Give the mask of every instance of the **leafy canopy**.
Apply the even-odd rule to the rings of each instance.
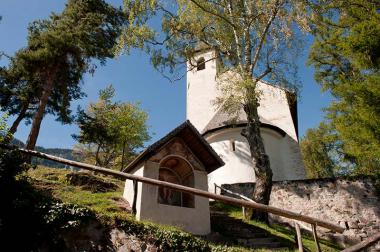
[[[77,152],[89,161],[105,167],[114,166],[118,163],[124,163],[132,158],[138,149],[144,146],[144,142],[150,139],[146,123],[147,118],[147,114],[136,105],[129,103],[114,102],[111,100],[114,96],[115,91],[111,84],[106,89],[99,91],[99,100],[95,103],[91,103],[88,107],[86,111],[80,111],[78,115],[78,124],[80,128],[80,134],[73,137],[81,144],[76,147]]]
[[[316,2],[315,8],[319,14],[314,17],[314,25],[313,32],[316,37],[309,56],[309,61],[316,69],[315,77],[324,90],[328,90],[336,98],[327,109],[326,119],[334,131],[345,155],[356,165],[355,173],[372,174],[378,172],[380,165],[380,112],[379,108],[380,92],[380,12],[380,1],[362,0],[335,1],[321,0]]]
[[[73,119],[71,115],[70,101],[82,98],[85,94],[81,90],[81,80],[85,72],[93,73],[97,66],[91,62],[95,59],[103,65],[107,58],[113,57],[113,50],[121,30],[121,26],[125,24],[125,15],[121,10],[113,7],[102,0],[69,0],[61,14],[52,13],[47,20],[38,20],[31,23],[28,28],[28,45],[17,52],[11,59],[8,67],[1,69],[0,76],[0,102],[2,109],[12,115],[16,115],[26,106],[28,111],[24,117],[28,121],[33,118],[45,85],[49,81],[53,82],[54,88],[49,98],[45,113],[56,115],[58,120],[64,123],[71,123]]]
[[[147,51],[151,56],[153,65],[164,74],[167,69],[174,75],[174,79],[182,78],[184,63],[190,60],[186,70],[192,70],[196,65],[195,58],[203,48],[210,48],[215,50],[214,59],[218,60],[220,67],[219,71],[220,75],[231,70],[238,76],[237,81],[221,82],[220,87],[222,93],[216,105],[235,104],[246,103],[255,88],[256,82],[265,79],[282,86],[297,86],[295,59],[301,47],[300,30],[304,31],[308,30],[306,6],[302,1],[283,1],[279,0],[263,1],[235,1],[179,0],[169,4],[167,1],[149,0],[124,0],[125,9],[129,10],[129,25],[124,30],[119,43],[118,52],[128,51],[133,46],[139,46]],[[158,17],[162,17],[160,29],[155,29],[157,25],[151,25],[149,21],[157,21]],[[223,107],[228,111],[228,107]]]

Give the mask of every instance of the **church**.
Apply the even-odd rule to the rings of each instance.
[[[197,129],[218,154],[226,164],[224,166],[208,175],[209,191],[214,192],[214,185],[254,182],[255,176],[252,166],[248,142],[241,135],[241,131],[247,122],[245,112],[241,110],[237,119],[233,123],[227,114],[220,110],[216,110],[212,103],[219,94],[217,87],[217,76],[218,62],[215,58],[214,51],[208,48],[200,50],[195,59],[197,67],[192,67],[193,63],[187,65],[190,70],[187,75],[187,105],[186,117]],[[283,88],[274,86],[264,82],[260,82],[258,88],[261,92],[259,112],[261,124],[261,133],[264,143],[266,152],[269,157],[274,181],[294,180],[305,179],[306,175],[299,148],[298,137],[297,102],[295,94]]]
[[[150,146],[133,160],[123,171],[129,173],[217,193],[216,186],[240,183],[255,183],[255,178],[248,143],[241,134],[241,130],[245,127],[247,121],[243,109],[239,113],[238,118],[232,121],[227,114],[212,105],[213,100],[219,95],[217,87],[217,76],[218,62],[215,58],[215,52],[207,47],[199,50],[193,62],[188,62],[186,121],[168,134]],[[258,87],[261,92],[259,113],[261,124],[261,130],[266,152],[269,155],[274,181],[297,180],[306,178],[298,143],[297,110],[296,96],[291,92],[283,88],[274,86],[264,82],[260,82]],[[209,199],[147,184],[136,183],[127,179],[123,196],[129,203],[138,220],[147,220],[162,224],[173,225],[194,234],[203,235],[210,233],[210,220]]]

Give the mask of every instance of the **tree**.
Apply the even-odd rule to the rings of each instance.
[[[230,114],[235,115],[243,108],[247,116],[248,122],[242,133],[249,143],[252,163],[256,176],[256,183],[253,199],[258,203],[269,204],[272,182],[272,172],[260,132],[260,123],[257,108],[260,104],[260,97],[255,85],[263,80],[269,80],[274,84],[291,87],[298,82],[294,75],[297,69],[293,63],[300,44],[296,23],[303,30],[307,30],[306,7],[302,1],[281,0],[259,1],[235,1],[179,0],[174,8],[167,5],[166,1],[142,1],[124,0],[125,7],[130,11],[129,16],[130,24],[124,31],[119,49],[121,51],[137,44],[146,49],[152,56],[152,62],[161,72],[164,66],[172,70],[188,60],[195,64],[194,56],[197,52],[197,46],[201,43],[215,50],[217,59],[222,63],[219,72],[220,80],[224,79],[229,81],[220,81],[219,85],[222,95],[215,101],[216,105]],[[160,42],[161,33],[156,32],[147,24],[148,18],[155,15],[163,15],[162,26],[164,37]],[[267,222],[267,214],[255,211],[253,217]],[[131,32],[135,36],[128,36]],[[162,46],[157,49],[157,45]]]
[[[302,154],[305,167],[308,178],[319,178],[334,177],[337,172],[339,166],[336,162],[337,150],[340,149],[337,145],[336,135],[330,127],[324,123],[321,123],[318,128],[314,129],[308,129],[304,137],[301,139],[300,144]]]
[[[79,110],[78,123],[80,130],[80,134],[73,137],[81,144],[76,147],[76,152],[88,161],[95,161],[95,164],[106,167],[115,167],[119,160],[122,169],[131,158],[135,156],[136,151],[143,146],[144,142],[150,139],[147,129],[146,121],[148,115],[137,106],[130,103],[126,103],[112,102],[111,100],[114,96],[114,90],[111,84],[106,89],[99,91],[99,100],[95,103],[90,104],[86,112]]]
[[[0,117],[0,143],[3,143],[8,137],[10,133],[9,134],[8,128],[6,123],[8,116],[7,114],[1,114]]]
[[[325,91],[329,90],[335,99],[327,109],[326,122],[335,131],[343,153],[350,158],[355,166],[351,173],[370,174],[378,173],[380,166],[380,112],[379,108],[380,92],[380,12],[380,2],[369,0],[353,1],[355,0],[343,1],[315,1],[315,9],[318,14],[313,17],[313,32],[316,37],[309,56],[309,61],[316,69],[315,78]]]
[[[31,102],[27,99],[36,100],[33,113],[32,126],[27,142],[26,149],[34,149],[40,129],[41,122],[45,113],[58,114],[58,119],[64,122],[71,122],[70,100],[81,98],[84,94],[81,91],[80,83],[85,72],[93,72],[96,67],[90,63],[95,59],[104,64],[106,59],[113,57],[113,48],[117,41],[121,27],[125,21],[125,16],[122,11],[113,7],[102,0],[69,0],[63,12],[59,15],[53,13],[48,20],[35,21],[29,26],[28,45],[25,49],[19,50],[15,56],[15,61],[23,70],[29,78],[26,80],[30,91],[25,99],[20,99],[19,93],[14,94],[16,106],[29,110],[24,105],[24,100],[29,108]],[[33,85],[35,80],[39,85]]]
[[[9,130],[11,134],[15,133],[21,121],[26,118],[29,123],[34,113],[36,105],[38,104],[38,97],[41,91],[38,84],[38,80],[33,80],[33,74],[26,72],[16,57],[15,58],[9,57],[10,63],[8,67],[4,67],[0,69],[0,106],[2,111],[10,115],[16,115],[16,118]]]

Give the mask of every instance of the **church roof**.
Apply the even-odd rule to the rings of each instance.
[[[241,126],[245,126],[247,123],[247,117],[243,109],[243,107],[238,113],[238,115],[233,119],[232,120],[230,115],[229,115],[221,109],[220,108],[203,130],[202,135],[216,131],[220,129],[237,127]],[[261,126],[265,128],[269,128],[274,130],[281,134],[282,136],[286,135],[285,131],[278,127],[273,125],[267,120],[261,117],[260,118]]]
[[[212,49],[213,48],[209,45],[201,41],[202,42],[198,42],[195,47],[194,50],[197,52],[204,52]]]
[[[153,155],[163,146],[171,140],[176,137],[180,138],[185,142],[187,146],[193,153],[203,164],[205,168],[207,173],[209,173],[224,165],[223,160],[219,156],[202,136],[195,127],[191,124],[189,120],[186,121],[173,130],[165,136],[147,148],[139,155],[126,167],[121,172],[129,172],[139,164],[144,161],[148,159]]]

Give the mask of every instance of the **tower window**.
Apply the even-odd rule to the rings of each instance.
[[[231,151],[235,151],[234,152],[236,151],[236,147],[235,142],[234,140],[230,140],[230,143]]]
[[[204,70],[205,68],[205,59],[202,57],[198,59],[197,62],[197,71]]]

